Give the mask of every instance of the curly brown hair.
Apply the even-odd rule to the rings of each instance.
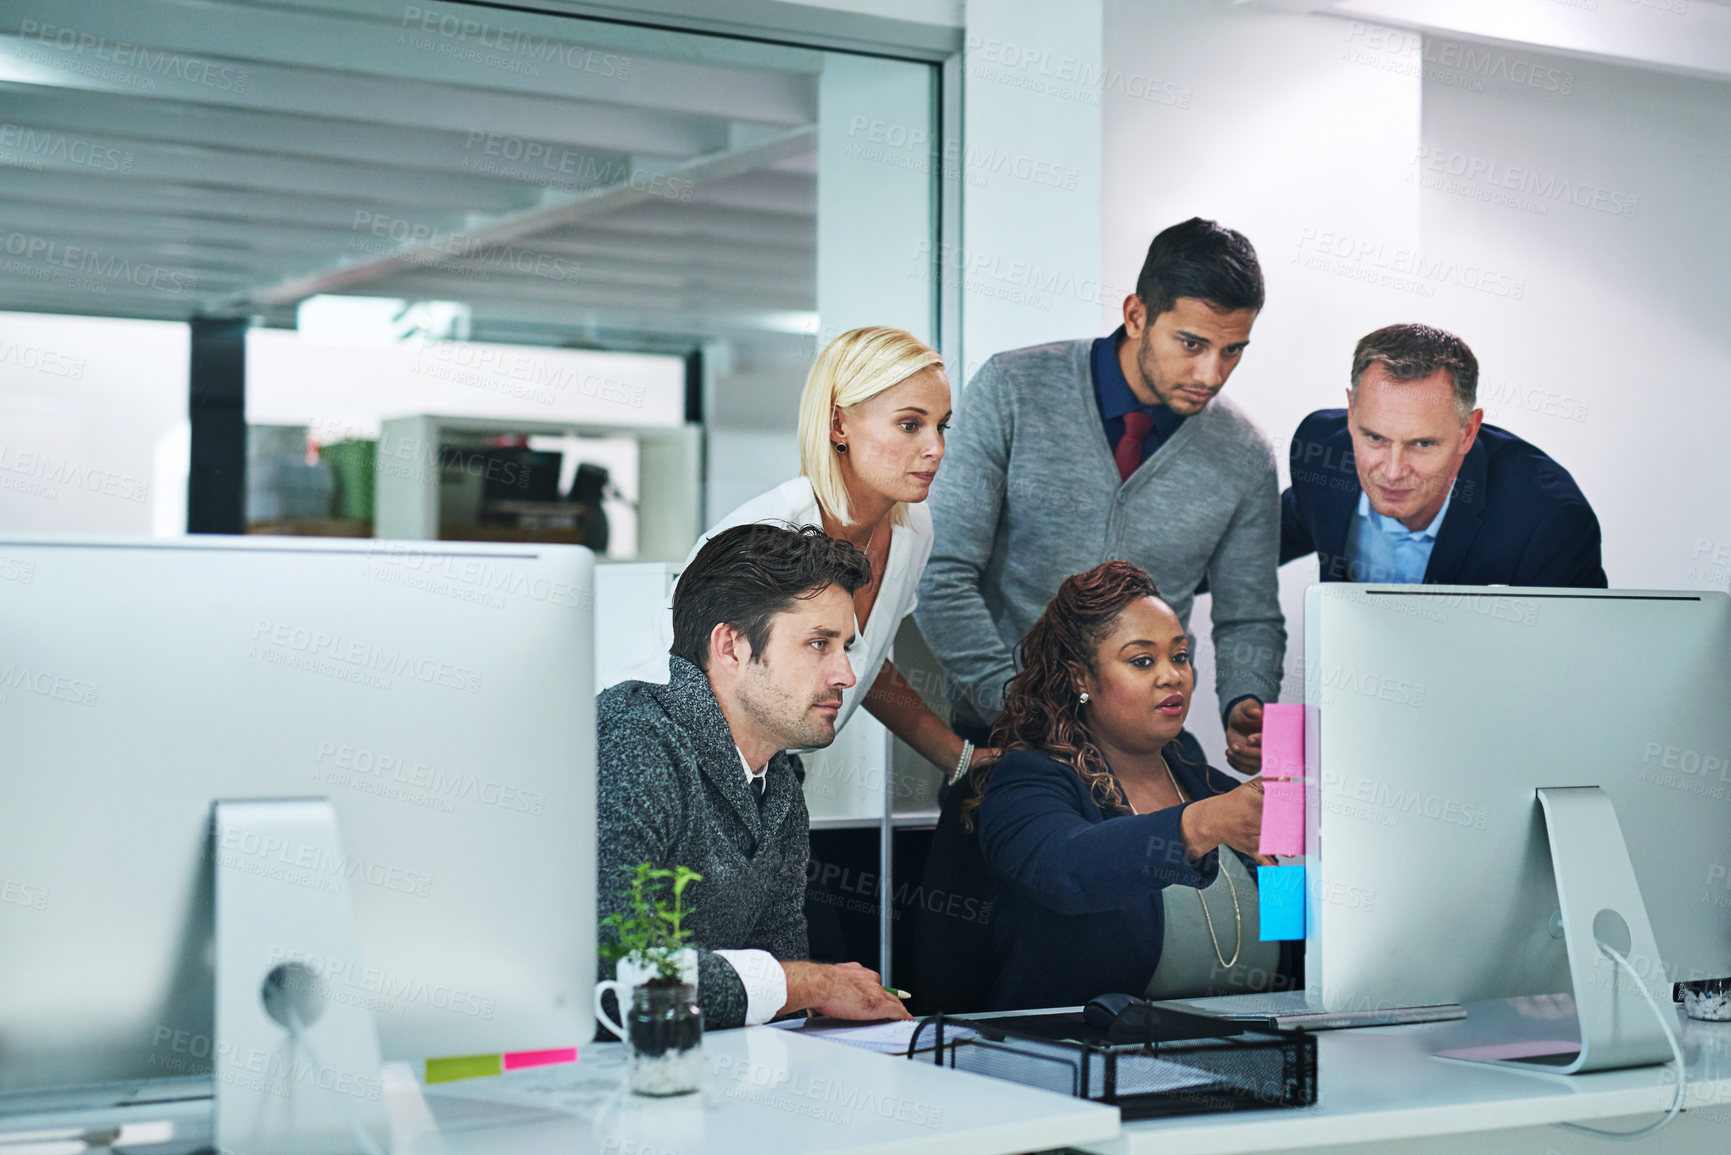
[[[1075,769],[1102,810],[1128,810],[1128,805],[1084,719],[1076,687],[1086,674],[1095,673],[1095,652],[1121,613],[1139,598],[1161,596],[1149,573],[1128,561],[1110,561],[1065,579],[1054,598],[1017,647],[1019,671],[1006,686],[1004,710],[992,729],[991,742],[1007,752],[1024,749],[1040,751]],[[972,795],[961,804],[962,822],[971,830],[991,773],[990,766],[970,771]]]

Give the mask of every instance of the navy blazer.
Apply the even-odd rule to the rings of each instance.
[[[1567,470],[1536,447],[1501,428],[1483,424],[1456,477],[1449,507],[1436,539],[1424,577],[1426,584],[1492,585],[1603,588],[1609,584],[1601,563],[1601,531],[1593,510]],[[1291,444],[1291,484],[1282,497],[1281,564],[1313,552],[1318,554],[1321,581],[1352,581],[1346,552],[1361,491],[1345,409],[1315,411],[1300,424]]]
[[[1218,850],[1190,863],[1179,827],[1185,804],[1142,815],[1101,811],[1077,771],[1043,752],[1020,750],[1005,755],[992,769],[978,815],[979,844],[996,883],[992,928],[1000,966],[990,1001],[993,1010],[1082,1005],[1101,993],[1121,992],[1141,996],[1157,967],[1163,943],[1163,888],[1171,885],[1202,887],[1212,883],[1218,871]],[[1193,800],[1235,789],[1237,781],[1208,767],[1196,738],[1184,731],[1162,751],[1175,776]],[[1285,976],[1295,975],[1295,943],[1282,943],[1280,971]],[[1239,855],[1253,873],[1255,862]]]

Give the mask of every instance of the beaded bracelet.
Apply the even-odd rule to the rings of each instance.
[[[964,740],[962,751],[956,768],[948,780],[948,785],[953,785],[960,780],[970,767],[975,747],[971,741]]]

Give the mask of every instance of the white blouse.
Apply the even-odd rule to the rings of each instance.
[[[848,654],[857,682],[845,692],[836,725],[838,732],[870,689],[885,662],[902,619],[915,609],[916,588],[932,550],[933,532],[929,509],[921,503],[908,505],[908,525],[893,526],[888,555],[876,598],[863,631],[856,620],[856,639]],[[713,526],[694,547],[684,563],[688,567],[702,546],[719,531],[752,522],[786,522],[796,525],[822,525],[818,504],[809,480],[799,476],[741,505]],[[671,594],[661,614],[659,653],[665,654],[673,641]],[[669,674],[664,661],[658,673],[634,671],[641,679],[665,683]]]

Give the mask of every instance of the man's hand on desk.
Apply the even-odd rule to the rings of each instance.
[[[835,1018],[858,1020],[908,1019],[912,1017],[898,998],[883,989],[879,975],[857,963],[824,964],[802,961],[782,961],[787,983],[787,1002],[781,1009],[781,1014],[810,1009]]]
[[[1231,768],[1243,774],[1256,774],[1261,770],[1263,705],[1252,698],[1244,698],[1235,704],[1229,713],[1226,722],[1227,761]]]

